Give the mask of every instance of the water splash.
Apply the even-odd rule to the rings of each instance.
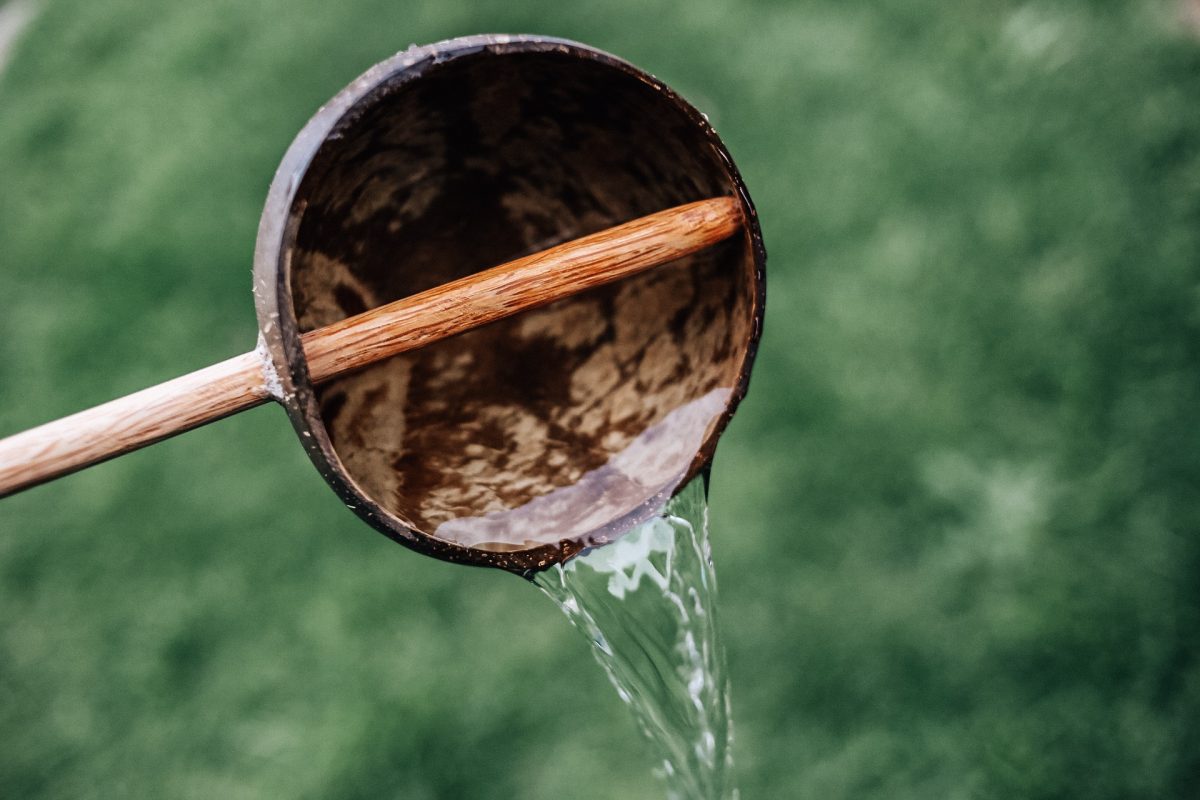
[[[636,527],[614,543],[593,549],[536,576],[535,583],[552,598],[593,645],[595,655],[623,701],[630,706],[643,732],[656,748],[670,800],[737,800],[733,780],[729,696],[724,650],[717,631],[715,575],[709,545],[706,488],[703,478],[696,478],[669,502],[660,515]]]

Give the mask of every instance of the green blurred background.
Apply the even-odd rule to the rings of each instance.
[[[750,394],[717,453],[711,501],[744,798],[1049,798],[1196,797],[1200,768],[1200,58],[1196,8],[1157,2],[686,2],[513,0],[494,2],[42,0],[0,81],[0,434],[15,431],[245,350],[255,339],[249,269],[257,220],[274,167],[311,112],[362,70],[405,46],[478,31],[535,32],[575,38],[614,52],[657,74],[710,114],[734,155],[759,206],[770,256],[767,329]],[[277,408],[262,408],[0,503],[0,796],[7,798],[660,798],[645,746],[576,632],[534,588],[502,573],[447,565],[408,552],[367,529],[328,492]]]

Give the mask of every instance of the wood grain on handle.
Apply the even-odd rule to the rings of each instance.
[[[306,334],[302,339],[311,376],[316,383],[394,355],[634,274],[702,249],[731,236],[741,225],[740,205],[732,198],[716,198],[669,209],[507,263],[385,305]]]
[[[302,341],[312,380],[320,382],[397,354],[634,274],[712,245],[734,234],[742,225],[740,205],[735,198],[714,198],[669,209],[533,254],[371,310],[303,335]],[[0,440],[0,498],[260,404],[270,399],[262,371],[266,354],[252,351],[104,404]]]

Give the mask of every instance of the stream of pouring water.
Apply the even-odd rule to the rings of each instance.
[[[624,702],[630,706],[641,729],[656,749],[670,800],[737,800],[733,782],[729,696],[724,652],[716,624],[716,580],[710,553],[705,480],[698,476],[668,503],[660,515],[638,526],[613,543],[593,549],[536,576],[535,583],[561,607],[575,626],[591,640],[594,654]]]

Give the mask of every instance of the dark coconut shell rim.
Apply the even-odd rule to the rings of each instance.
[[[405,50],[369,69],[329,101],[307,123],[290,146],[274,176],[260,222],[254,258],[254,290],[261,343],[274,369],[272,392],[286,410],[313,464],[345,504],[367,523],[391,539],[424,554],[455,563],[494,567],[527,576],[566,560],[584,548],[571,540],[521,551],[493,552],[465,547],[415,531],[356,487],[335,451],[322,417],[303,352],[290,283],[290,250],[304,209],[296,207],[295,194],[317,151],[382,98],[449,62],[485,54],[554,53],[587,60],[621,71],[649,85],[696,126],[722,162],[743,206],[744,224],[754,258],[754,290],[751,331],[740,372],[724,412],[700,448],[678,490],[710,465],[718,440],[746,392],[761,335],[765,300],[765,250],[755,208],[732,158],[705,116],[657,78],[610,54],[570,40],[542,36],[485,34],[456,38]]]

